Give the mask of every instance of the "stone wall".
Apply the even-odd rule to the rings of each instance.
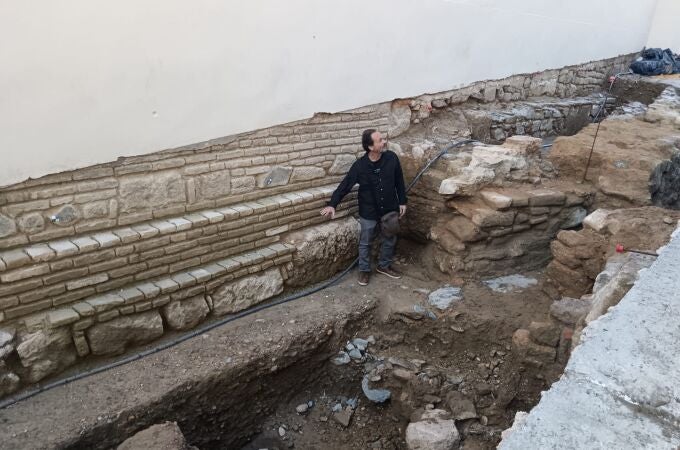
[[[589,94],[599,88],[606,74],[617,71],[630,57],[620,57],[538,74],[519,75],[502,80],[481,82],[452,91],[366,107],[337,114],[318,113],[310,119],[142,156],[122,158],[106,164],[51,175],[0,188],[0,396],[12,392],[22,384],[43,380],[90,355],[111,355],[156,339],[169,330],[187,330],[210,318],[240,311],[283,292],[286,285],[297,286],[324,279],[354,257],[357,227],[351,216],[356,213],[356,194],[349,194],[337,214],[348,219],[333,226],[309,229],[327,220],[317,213],[358,155],[362,154],[359,137],[365,128],[377,128],[397,137],[427,119],[432,111],[458,105],[477,106],[484,103],[515,101],[545,95],[564,97]],[[548,206],[548,226],[536,217],[527,229],[552,228],[552,216],[563,218],[565,208],[574,206],[562,203]],[[500,223],[492,230],[498,246],[509,226]],[[526,227],[521,211],[513,211],[513,226]],[[485,121],[475,127],[490,136],[494,121]],[[509,215],[503,207],[492,214]],[[465,218],[464,208],[458,204],[458,214]],[[437,192],[432,193],[442,202],[447,199]],[[330,261],[321,271],[319,261]],[[528,204],[525,208],[547,208]]]

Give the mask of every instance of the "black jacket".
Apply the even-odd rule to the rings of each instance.
[[[359,214],[363,219],[378,220],[385,214],[392,211],[399,211],[399,205],[405,205],[407,201],[403,174],[399,160],[396,154],[391,151],[385,151],[377,162],[372,162],[368,157],[368,153],[354,162],[349,171],[338,187],[333,193],[328,205],[336,208],[343,198],[351,191],[355,184],[359,184],[358,198]]]

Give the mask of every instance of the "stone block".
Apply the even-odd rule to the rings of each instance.
[[[45,221],[42,215],[36,212],[37,213],[30,213],[23,215],[18,218],[18,223],[19,229],[23,232],[27,234],[33,234],[41,232],[45,229]]]
[[[50,218],[51,222],[58,226],[66,227],[75,224],[80,218],[80,213],[76,207],[69,204],[67,204],[62,206],[53,213]]]
[[[550,363],[554,363],[557,354],[556,349],[553,347],[541,345],[532,342],[530,332],[529,330],[519,329],[512,335],[512,344],[513,352],[519,357],[525,361],[538,364]]]
[[[267,188],[271,187],[287,185],[290,179],[292,172],[292,167],[275,166],[268,172],[261,175],[257,177],[257,183],[258,187],[263,188]]]
[[[493,169],[481,167],[466,167],[458,175],[444,179],[440,184],[438,192],[443,195],[473,195],[484,186],[493,181],[496,174]]]
[[[487,238],[488,234],[484,232],[473,223],[467,217],[461,216],[456,216],[445,223],[447,229],[463,242],[474,242]]]
[[[51,248],[44,244],[39,244],[24,248],[24,250],[31,258],[35,262],[43,262],[53,258],[56,254]]]
[[[548,189],[539,189],[530,192],[529,204],[533,207],[534,206],[540,207],[541,206],[559,206],[564,204],[566,200],[566,194],[562,192]]]
[[[17,229],[16,224],[10,217],[0,214],[0,238],[4,238],[12,235],[16,233]]]
[[[483,228],[500,227],[510,227],[514,223],[515,211],[509,211],[503,212],[491,210],[490,209],[478,208],[471,217],[472,222],[476,225]]]
[[[582,264],[578,254],[571,248],[566,246],[558,240],[553,240],[550,244],[552,254],[555,259],[566,266],[571,269],[575,269],[579,268]]]
[[[480,194],[485,203],[492,208],[496,210],[501,210],[508,209],[512,204],[512,197],[507,196],[503,194],[493,191],[481,191]]]
[[[593,212],[589,215],[583,220],[583,224],[584,228],[590,229],[598,233],[602,233],[606,232],[607,228],[607,220],[609,215],[611,211],[604,209],[600,208]]]
[[[48,246],[54,250],[58,258],[75,255],[79,252],[78,247],[72,242],[68,240],[62,240],[60,241],[54,241],[49,243]]]
[[[231,188],[231,178],[229,170],[224,170],[207,173],[196,177],[195,178],[196,195],[198,200],[213,199],[221,198],[229,195]]]
[[[404,101],[393,101],[390,108],[388,127],[387,129],[389,137],[393,139],[407,131],[411,123],[411,110],[408,104]],[[341,173],[347,172],[345,171]]]
[[[452,254],[463,252],[466,248],[465,244],[452,233],[445,228],[440,226],[435,226],[430,229],[429,238],[438,244],[442,248],[449,253]]]
[[[80,318],[79,314],[72,308],[63,308],[47,312],[45,321],[46,325],[50,328],[56,328],[60,326],[67,325],[75,322],[79,320]]]
[[[290,180],[291,183],[311,180],[325,177],[326,174],[324,169],[320,167],[309,166],[307,167],[298,167],[294,168]]]
[[[3,283],[8,283],[42,275],[49,273],[49,268],[48,264],[41,264],[39,265],[31,266],[4,273],[0,276],[0,280]]]
[[[550,312],[551,316],[560,322],[571,326],[575,325],[578,321],[588,313],[592,307],[592,298],[586,298],[577,299],[573,298],[565,297],[557,301],[553,302],[550,308]]]
[[[255,177],[251,176],[232,178],[231,183],[231,194],[240,194],[252,192],[256,187],[257,185]]]
[[[336,157],[332,165],[328,171],[329,175],[343,175],[347,173],[356,160],[356,158],[354,155],[344,154],[340,154],[336,156]]]
[[[173,422],[166,422],[162,424],[157,424],[139,432],[126,440],[118,446],[116,450],[189,450],[194,447],[188,445],[177,423]]]
[[[405,433],[405,440],[409,450],[452,450],[457,449],[460,441],[460,435],[453,420],[433,415],[437,410],[431,411],[426,411],[427,418],[419,421],[410,423],[407,427]]]
[[[86,330],[86,335],[93,355],[121,354],[129,345],[140,345],[154,340],[162,336],[164,330],[161,315],[156,311],[148,311],[148,312],[118,317],[103,323],[98,323]]]
[[[524,135],[515,135],[507,138],[503,144],[503,147],[507,147],[517,151],[519,154],[527,156],[536,154],[540,152],[542,143],[542,139]]]
[[[293,268],[286,283],[293,286],[303,286],[323,280],[329,275],[344,268],[349,261],[355,256],[358,243],[359,229],[358,222],[353,218],[345,218],[290,233],[283,237],[284,242],[297,248],[293,261]],[[279,248],[280,256],[284,256],[285,246],[277,247],[272,246],[271,251],[276,252]],[[326,266],[324,271],[317,270],[320,265]]]
[[[107,217],[109,212],[109,201],[103,200],[105,201],[99,201],[86,204],[82,206],[82,214],[84,219],[93,219],[98,218]]]
[[[20,336],[20,342],[16,349],[22,365],[26,370],[25,380],[30,383],[35,383],[50,375],[61,371],[75,362],[77,357],[70,330],[66,327],[47,330],[42,330]]]
[[[278,268],[274,268],[251,276],[247,276],[236,281],[225,284],[212,293],[214,314],[219,315],[223,315],[240,311],[246,309],[267,299],[279,294],[283,291],[283,279]]]
[[[169,327],[174,330],[187,330],[193,328],[205,319],[205,317],[209,314],[210,310],[204,296],[200,295],[189,299],[177,301],[172,301],[161,309],[161,313]]]
[[[91,286],[97,284],[105,282],[109,280],[109,275],[105,273],[101,273],[92,276],[72,281],[67,282],[66,287],[68,291],[79,289],[83,287]]]
[[[124,305],[125,301],[122,297],[116,294],[107,294],[105,295],[89,299],[85,302],[88,304],[94,309],[96,313],[107,311],[116,307]]]
[[[165,173],[156,173],[152,176],[140,175],[134,175],[121,177],[119,191],[119,208],[121,213],[130,213],[148,209],[154,209],[166,207],[175,204],[186,202],[185,184],[181,175],[177,172],[167,172]]]
[[[530,337],[536,342],[540,344],[552,347],[556,347],[560,339],[562,329],[563,328],[551,322],[538,322],[532,321],[529,326]]]

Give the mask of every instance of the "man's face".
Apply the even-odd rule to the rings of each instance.
[[[372,150],[376,152],[380,152],[381,153],[387,150],[387,140],[382,136],[380,132],[376,131],[371,135],[373,142],[373,146]]]

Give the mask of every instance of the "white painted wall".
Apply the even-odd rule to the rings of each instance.
[[[114,160],[119,156],[141,154],[304,118],[318,111],[333,112],[407,96],[446,90],[474,81],[601,59],[639,50],[646,42],[656,0],[618,0],[615,7],[605,0],[572,0],[568,2],[537,0],[353,0],[336,1],[304,0],[193,1],[177,0],[0,0],[0,187],[32,177]]]
[[[663,49],[670,48],[676,53],[680,53],[680,0],[658,0],[656,10],[650,30],[647,46],[651,48],[659,47]]]

